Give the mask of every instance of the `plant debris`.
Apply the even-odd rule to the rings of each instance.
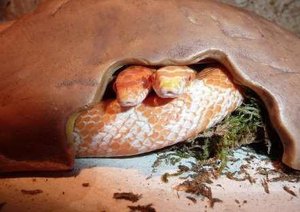
[[[293,191],[287,186],[283,186],[283,189],[288,193],[296,197],[297,197],[296,193]]]
[[[161,181],[165,183],[168,183],[168,177],[171,175],[168,173],[164,173],[161,177]]]
[[[186,198],[190,200],[195,204],[197,203],[197,200],[193,197],[190,196],[186,196]]]
[[[281,162],[278,161],[278,162],[274,165],[278,167],[275,169],[266,168],[258,167],[256,171],[257,171],[257,173],[261,175],[265,175],[266,177],[269,182],[280,182],[278,181],[284,182],[288,182],[295,183],[300,182],[300,172],[299,170],[295,170],[288,167]],[[271,175],[274,177],[269,177]]]
[[[187,171],[181,170],[180,169],[176,172],[171,174],[169,173],[164,173],[161,177],[162,182],[167,183],[168,183],[169,180],[167,179],[170,177],[178,176]]]
[[[158,167],[163,163],[167,165],[174,165],[181,164],[183,159],[189,159],[182,162],[190,163],[191,166],[179,165],[176,173],[166,173],[161,176],[162,182],[168,182],[168,178],[172,176],[177,176],[184,181],[174,188],[178,191],[182,191],[206,198],[210,201],[210,207],[213,207],[215,202],[221,202],[223,201],[213,197],[212,190],[210,184],[221,175],[225,175],[229,179],[237,181],[249,181],[250,184],[256,184],[256,175],[262,175],[264,178],[260,181],[266,193],[270,193],[269,187],[269,183],[278,181],[287,182],[300,182],[300,172],[289,168],[281,162],[277,162],[282,154],[282,146],[277,135],[270,127],[269,121],[265,115],[266,111],[261,101],[253,93],[246,91],[244,103],[234,112],[214,127],[185,142],[170,147],[158,153],[156,160],[152,166],[152,171],[156,172]],[[261,160],[265,164],[272,163],[276,168],[257,167],[256,170],[250,165],[257,160]],[[236,158],[233,150],[239,148],[246,153],[245,159]],[[260,154],[269,156],[265,158],[258,156]],[[245,144],[251,147],[244,148]],[[242,204],[248,203],[245,199]],[[223,187],[219,183],[217,186]],[[252,177],[249,173],[254,174]],[[272,139],[272,147],[270,141]],[[234,171],[231,170],[234,166]]]
[[[246,177],[242,177],[242,178],[235,177],[235,173],[237,172],[226,172],[225,174],[228,179],[236,181],[245,181],[246,179]]]
[[[85,187],[89,187],[91,185],[88,183],[82,183],[82,186]]]
[[[261,184],[263,187],[265,192],[269,194],[270,193],[267,179],[263,179],[261,182]]]
[[[209,179],[210,176],[207,171],[206,174],[200,174],[191,180],[186,180],[182,183],[176,186],[175,189],[178,191],[185,191],[186,193],[190,193],[195,195],[200,196],[200,195],[207,198],[209,201],[210,207],[213,207],[216,202],[221,202],[223,201],[217,198],[213,198],[212,193],[211,187],[205,184],[211,181]]]
[[[204,183],[200,183],[195,180],[187,180],[182,183],[176,186],[175,189],[179,191],[184,191],[188,193],[194,194],[199,196],[200,195],[201,195],[208,198],[210,200],[212,199],[212,195],[211,188],[205,184]]]
[[[183,165],[179,165],[178,168],[181,172],[187,172],[191,169],[187,166]]]
[[[22,189],[21,191],[23,194],[30,195],[36,195],[42,193],[43,193],[43,191],[39,189],[33,190],[26,190]]]
[[[142,198],[142,194],[135,194],[131,192],[123,192],[119,193],[114,193],[113,198],[116,199],[121,199],[130,201],[134,203],[141,199]]]
[[[128,208],[129,208],[131,212],[156,212],[155,208],[152,207],[152,204],[147,204],[149,205],[141,206],[143,205],[132,206],[128,206]]]
[[[221,199],[217,198],[212,198],[212,200],[210,200],[210,207],[213,208],[215,203],[222,203],[223,201]]]
[[[249,173],[245,173],[245,177],[250,183],[251,184],[257,183],[256,182],[256,180],[252,177],[251,176]]]

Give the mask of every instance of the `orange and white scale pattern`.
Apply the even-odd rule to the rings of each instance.
[[[101,157],[124,156],[134,155],[148,152],[162,148],[188,139],[193,137],[219,122],[227,115],[236,109],[242,103],[243,98],[237,87],[233,83],[224,72],[224,69],[219,67],[212,67],[204,70],[197,74],[196,79],[191,82],[186,88],[185,92],[177,98],[171,99],[167,99],[161,98],[154,94],[147,97],[142,103],[137,106],[129,108],[125,108],[120,106],[117,100],[109,100],[103,101],[87,111],[82,112],[76,121],[73,134],[75,143],[76,155],[79,157]]]

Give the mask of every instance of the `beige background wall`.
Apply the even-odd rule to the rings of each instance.
[[[241,7],[248,10],[253,11],[258,14],[270,20],[275,22],[289,30],[294,32],[300,36],[300,0],[220,0],[220,1]]]

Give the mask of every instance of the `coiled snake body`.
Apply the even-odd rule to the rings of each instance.
[[[187,67],[174,66],[166,67],[156,71],[143,67],[131,67],[119,75],[116,81],[115,86],[117,94],[117,99],[103,101],[86,111],[82,112],[76,120],[73,134],[75,142],[77,156],[82,157],[86,157],[101,156],[102,157],[134,155],[151,151],[171,145],[188,139],[195,136],[206,129],[213,126],[238,107],[242,102],[243,98],[238,89],[227,74],[225,69],[220,66],[214,66],[207,68],[196,74],[194,71]],[[157,94],[153,93],[148,94],[152,86]]]

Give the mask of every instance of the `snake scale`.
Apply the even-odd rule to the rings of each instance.
[[[104,100],[85,111],[80,114],[76,120],[73,135],[75,143],[76,153],[78,157],[103,157],[126,156],[144,153],[159,149],[188,139],[193,137],[219,122],[227,115],[236,109],[243,102],[243,97],[238,88],[234,83],[223,66],[214,65],[197,72],[185,66],[169,66],[156,70],[144,67],[130,67],[122,72],[118,75],[114,86],[118,97],[115,99]],[[148,92],[153,88],[155,92]]]

